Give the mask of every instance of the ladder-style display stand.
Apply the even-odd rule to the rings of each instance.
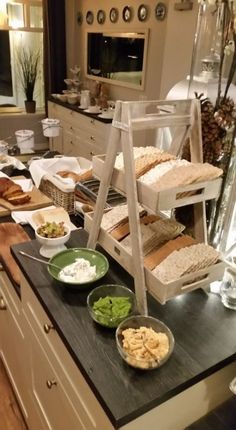
[[[141,234],[139,219],[138,203],[143,204],[139,199],[136,181],[133,149],[134,145],[134,132],[144,130],[157,130],[157,134],[160,129],[168,129],[171,133],[171,141],[168,150],[169,153],[177,156],[181,154],[183,145],[188,138],[190,146],[191,162],[202,162],[201,125],[199,100],[160,101],[141,101],[131,102],[117,101],[108,144],[101,181],[91,227],[87,247],[94,249],[97,243],[108,190],[111,183],[117,152],[123,151],[125,182],[125,191],[127,198],[129,222],[132,248],[133,273],[138,311],[145,316],[148,312],[147,305]],[[202,242],[206,241],[206,229],[205,206],[204,202],[199,202],[194,205],[195,231],[195,237]],[[145,144],[141,146],[149,146]]]

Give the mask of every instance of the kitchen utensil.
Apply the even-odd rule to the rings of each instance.
[[[61,267],[57,266],[57,265],[41,259],[33,256],[22,251],[19,251],[20,254],[30,259],[46,264],[47,266],[51,266],[57,269],[57,270],[61,270]]]

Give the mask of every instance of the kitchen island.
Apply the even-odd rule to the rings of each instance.
[[[43,328],[45,339],[40,340],[42,351],[49,361],[51,355],[49,341],[50,336],[57,336],[54,346],[58,343],[55,360],[62,364],[65,372],[78,395],[86,413],[87,418],[80,415],[81,423],[67,428],[104,430],[108,429],[139,430],[146,428],[150,430],[181,430],[231,395],[227,386],[236,372],[236,313],[225,308],[217,295],[207,294],[201,290],[182,295],[162,306],[148,295],[149,314],[163,321],[172,331],[175,338],[175,346],[173,354],[165,365],[159,369],[148,371],[135,370],[127,365],[118,354],[115,341],[114,330],[105,329],[95,324],[91,319],[86,306],[86,300],[89,289],[81,292],[68,289],[51,279],[46,267],[42,264],[31,261],[18,254],[19,249],[38,257],[39,244],[35,241],[11,247],[13,254],[23,274],[21,297],[23,314],[28,322],[26,326],[26,340],[30,329],[37,338],[37,329],[30,320],[29,311],[34,313],[34,305],[50,322]],[[132,288],[133,280],[115,261],[108,257],[110,262],[110,270],[101,283],[120,283]],[[73,247],[86,246],[87,234],[83,229],[72,233],[68,246]],[[49,417],[40,428],[51,428],[59,430],[63,424],[57,426],[49,410]],[[60,388],[56,378],[47,382],[47,390],[52,392]],[[39,396],[36,377],[31,369],[33,381],[33,391]],[[76,385],[76,369],[81,377],[81,386]],[[31,341],[32,354],[37,350],[36,341]],[[71,360],[73,364],[71,374],[66,364]],[[76,400],[69,399],[76,410]],[[56,372],[60,379],[60,367]],[[33,356],[29,353],[33,367]],[[67,395],[66,382],[63,386]],[[58,405],[57,412],[59,417],[60,411]],[[55,364],[51,358],[51,365]]]

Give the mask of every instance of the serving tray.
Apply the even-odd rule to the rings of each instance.
[[[144,271],[146,284],[146,287],[149,292],[156,300],[162,304],[164,304],[170,299],[198,288],[206,288],[211,283],[222,278],[226,264],[222,261],[221,261],[204,269],[183,276],[177,280],[164,285],[147,267],[144,267]],[[128,253],[126,248],[103,229],[101,227],[100,230],[98,240],[99,244],[129,273],[133,276],[135,272],[134,267],[134,261],[132,255]],[[92,224],[92,213],[86,213],[84,219],[84,227],[86,231],[90,231]]]
[[[138,180],[137,183],[138,201],[151,211],[157,212],[167,210],[192,204],[212,199],[218,198],[222,181],[221,177],[210,181],[201,182],[179,187],[167,189],[159,192],[155,191],[152,187],[145,184]],[[111,180],[111,184],[119,193],[126,194],[125,176],[124,172],[114,168]],[[98,178],[101,179],[104,169],[105,155],[101,155],[99,156],[94,156],[92,160],[93,164],[93,175]]]
[[[31,196],[31,200],[28,202],[24,204],[20,205],[13,205],[7,201],[1,198],[0,199],[0,217],[6,216],[11,214],[12,211],[16,211],[31,210],[37,209],[45,207],[52,205],[52,199],[48,197],[40,191],[34,186],[32,191],[26,193]],[[11,178],[14,182],[14,179],[18,179],[21,177],[13,177]]]

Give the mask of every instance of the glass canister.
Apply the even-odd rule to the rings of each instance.
[[[82,90],[81,92],[80,105],[81,109],[87,109],[90,105],[90,91],[88,90]]]
[[[220,293],[221,295],[221,299],[224,306],[230,309],[236,310],[236,266],[235,269],[232,267],[228,267],[227,269],[226,267],[221,287]]]

